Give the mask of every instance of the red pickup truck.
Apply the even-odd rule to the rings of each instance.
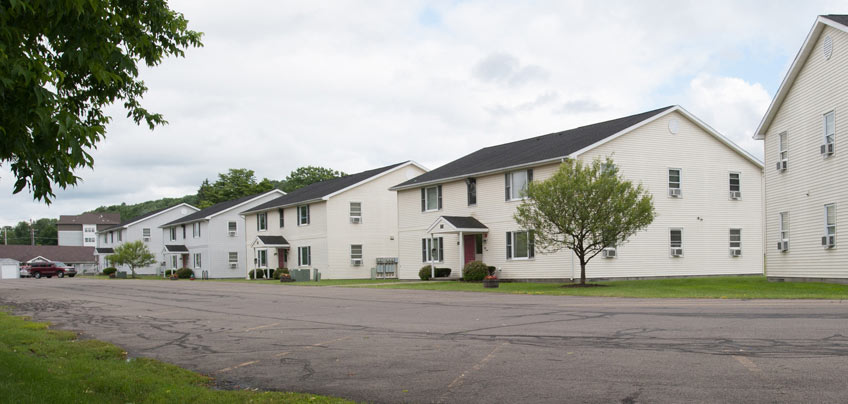
[[[59,278],[63,278],[68,270],[62,263],[54,262],[43,262],[41,263],[32,263],[28,269],[29,276],[38,279],[42,277],[46,277],[49,278],[56,275]]]

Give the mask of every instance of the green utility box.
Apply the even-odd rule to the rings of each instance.
[[[311,274],[309,269],[291,269],[290,272],[291,278],[297,282],[306,282],[310,281]]]
[[[127,272],[124,272],[120,271],[116,273],[116,278],[123,279],[127,279]]]

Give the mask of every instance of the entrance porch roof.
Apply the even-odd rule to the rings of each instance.
[[[253,248],[261,247],[274,248],[289,248],[290,246],[287,240],[282,236],[257,236],[257,237],[252,244]]]
[[[470,216],[441,216],[427,229],[427,233],[432,234],[465,233],[488,233],[488,228],[482,223],[475,218]]]

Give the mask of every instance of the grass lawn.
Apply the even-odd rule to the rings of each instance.
[[[456,281],[417,283],[399,283],[395,285],[375,285],[370,287],[379,288],[457,291],[545,295],[592,296],[644,298],[718,298],[741,299],[828,299],[843,300],[848,299],[848,285],[817,283],[768,282],[764,276],[747,276],[743,277],[716,277],[646,280],[594,282],[606,286],[602,287],[576,288],[564,288],[558,283],[501,283],[499,288],[484,289],[481,283],[468,283]]]
[[[310,394],[275,392],[214,390],[208,387],[209,378],[173,365],[150,359],[140,358],[127,359],[125,352],[115,345],[95,340],[78,340],[73,332],[50,330],[47,324],[32,322],[0,310],[0,402],[9,403],[301,403],[351,403],[346,400]]]
[[[248,280],[241,278],[229,278],[225,279],[214,279],[204,280],[196,279],[193,281],[186,279],[180,279],[177,281],[204,282],[226,282],[247,283],[270,284],[280,284],[286,286],[338,286],[379,284],[399,282],[397,279],[379,279],[375,280],[367,279],[348,279],[322,280],[318,282],[311,281],[307,282],[294,282],[282,283],[278,280],[270,280],[264,279],[252,280]],[[149,280],[167,280],[169,279],[153,275],[137,275],[136,279]],[[109,279],[109,278],[101,276],[97,279]],[[113,280],[124,280],[122,279],[110,279]],[[127,279],[131,279],[128,275]]]

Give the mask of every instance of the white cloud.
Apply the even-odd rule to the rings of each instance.
[[[760,83],[749,83],[739,78],[714,76],[703,74],[694,78],[690,83],[686,96],[686,102],[683,106],[718,131],[759,158],[763,159],[762,142],[752,139],[755,130],[771,101],[771,97]]]
[[[142,104],[149,110],[162,113],[171,123],[152,132],[128,122],[120,108],[114,108],[106,140],[94,152],[96,168],[78,173],[86,180],[73,190],[59,191],[56,203],[49,209],[24,195],[0,197],[0,224],[28,218],[78,213],[101,205],[144,200],[193,192],[203,179],[237,166],[254,169],[258,176],[280,179],[299,166],[310,164],[354,172],[411,158],[433,168],[485,146],[552,132],[678,103],[754,152],[761,146],[745,138],[761,115],[755,106],[763,88],[774,91],[782,65],[756,76],[763,63],[780,64],[794,56],[816,14],[836,10],[834,1],[781,3],[736,2],[599,2],[565,1],[520,2],[489,0],[414,2],[296,2],[175,0],[170,5],[187,16],[193,29],[203,31],[205,47],[188,51],[184,59],[171,59],[140,74],[150,89]],[[741,65],[756,75],[740,86],[720,78],[739,77],[724,70]],[[704,97],[724,94],[723,89],[742,92],[722,99],[735,107],[727,108]],[[11,195],[12,178],[0,167],[0,191]]]

